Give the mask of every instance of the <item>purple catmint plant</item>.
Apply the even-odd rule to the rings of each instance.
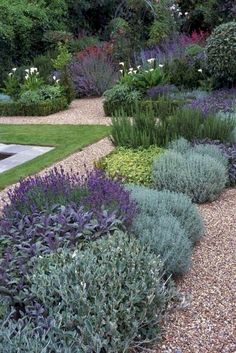
[[[167,84],[163,85],[158,85],[147,90],[147,96],[152,99],[156,99],[158,96],[167,95],[178,92],[178,88],[174,85],[170,84]]]
[[[107,89],[111,88],[114,83],[119,77],[118,70],[110,57],[105,53],[98,56],[92,55],[88,55],[80,59],[75,58],[72,63],[70,69],[73,82],[78,96],[101,96]]]
[[[235,111],[236,107],[236,88],[231,88],[233,89],[221,89],[210,93],[206,96],[201,98],[198,98],[193,100],[189,103],[187,104],[187,108],[200,110],[204,115],[207,115],[213,113],[222,112],[226,113]]]

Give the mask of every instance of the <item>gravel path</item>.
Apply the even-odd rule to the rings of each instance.
[[[73,125],[82,124],[101,124],[106,125],[110,124],[110,119],[105,116],[102,103],[104,99],[100,98],[84,98],[82,99],[77,99],[73,101],[68,109],[48,116],[40,117],[0,117],[0,124],[75,124]]]
[[[188,274],[177,284],[181,292],[186,295],[186,301],[187,305],[186,309],[180,311],[176,310],[169,316],[167,316],[164,330],[164,337],[162,343],[155,353],[236,353],[236,258],[235,254],[236,244],[236,189],[228,189],[222,195],[219,200],[211,204],[206,204],[199,207],[202,215],[205,221],[206,229],[206,235],[200,243],[195,249],[192,268]]]
[[[91,145],[85,148],[81,151],[77,152],[73,154],[61,161],[54,164],[48,168],[43,170],[38,174],[42,175],[51,169],[62,166],[66,171],[70,172],[71,169],[77,172],[84,173],[86,169],[88,170],[93,168],[94,162],[98,160],[102,157],[110,153],[114,148],[109,138],[104,138],[98,142]],[[7,188],[0,192],[0,210],[3,205],[3,199],[6,199],[7,192],[8,188]],[[14,187],[12,185],[10,188]]]

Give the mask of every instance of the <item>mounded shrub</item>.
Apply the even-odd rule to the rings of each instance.
[[[0,102],[0,116],[46,116],[57,112],[66,109],[68,106],[67,100],[63,97],[61,98],[53,99],[36,103],[34,104],[26,104],[19,102],[14,101],[8,102]]]
[[[126,187],[131,193],[131,197],[137,202],[139,210],[142,214],[153,217],[156,219],[163,215],[171,215],[177,219],[191,241],[193,243],[200,239],[204,232],[204,228],[202,219],[198,210],[196,206],[192,203],[190,198],[186,195],[179,193],[167,191],[168,190],[160,191],[154,190],[146,187],[128,184]]]
[[[66,345],[66,352],[73,352],[78,350],[82,353],[93,352],[121,353],[130,349],[134,346],[140,347],[157,337],[160,319],[168,301],[172,295],[172,289],[168,287],[169,281],[163,281],[163,265],[158,257],[140,244],[136,239],[130,238],[127,234],[117,233],[112,236],[92,243],[86,250],[69,253],[64,251],[60,254],[44,256],[36,261],[33,273],[29,278],[31,294],[39,304],[32,307],[32,311],[38,307],[38,331],[36,328],[36,339],[29,327],[25,334],[23,329],[19,331],[12,329],[9,338],[9,328],[11,321],[6,322],[0,334],[0,347],[2,352],[6,344],[26,352],[35,345],[35,341],[42,335],[45,342],[45,332],[47,332],[47,351],[62,351]],[[29,341],[24,339],[25,335],[29,337]]]
[[[215,28],[212,34],[207,40],[206,48],[207,60],[207,67],[210,72],[215,78],[232,82],[236,80],[236,68],[235,64],[236,50],[236,21],[225,23]]]
[[[166,189],[172,191],[185,193],[191,198],[193,202],[201,203],[216,200],[224,188],[227,182],[227,171],[225,166],[220,162],[207,155],[204,156],[197,153],[191,152],[184,155],[173,151],[167,151],[156,160],[154,160],[153,169],[153,176],[155,187],[159,190]]]
[[[188,271],[191,263],[192,244],[177,218],[176,218],[171,215],[149,216],[145,214],[141,213],[136,219],[133,226],[133,231],[141,242],[143,244],[150,246],[150,248],[156,255],[160,255],[164,263],[167,273],[178,275],[181,275]]]
[[[97,166],[105,170],[108,175],[113,178],[122,178],[126,182],[145,185],[150,185],[152,182],[152,165],[154,158],[164,151],[160,148],[155,146],[151,146],[146,149],[133,149],[119,148],[109,155],[103,158],[99,162]]]

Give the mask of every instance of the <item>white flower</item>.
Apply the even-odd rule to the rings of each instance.
[[[131,72],[134,70],[131,66],[129,69],[130,73]]]
[[[148,70],[152,72],[153,71],[154,71],[153,67],[152,69]]]
[[[29,73],[29,69],[25,69],[25,72]]]
[[[123,70],[119,70],[120,73],[123,73]]]
[[[182,12],[179,12],[178,15],[180,18],[182,16]]]
[[[198,69],[198,72],[202,73],[204,71],[202,69]]]
[[[8,75],[8,76],[12,76],[13,74],[11,71]]]
[[[18,68],[13,68],[12,70],[14,73],[17,69]]]
[[[25,78],[27,81],[29,77],[28,73],[25,77]]]
[[[160,69],[161,68],[165,66],[163,64],[159,64]]]
[[[137,72],[137,70],[134,70],[133,73],[136,74]]]
[[[56,80],[56,76],[54,74],[53,79],[55,82]]]
[[[185,12],[184,15],[187,16],[188,14],[188,12]]]
[[[155,58],[151,58],[147,60],[147,62],[152,63],[155,61]]]
[[[60,80],[58,79],[57,78],[56,83],[59,83]]]
[[[119,65],[124,66],[126,64],[124,62],[120,62]]]
[[[137,67],[138,71],[141,67],[141,65],[138,65]]]

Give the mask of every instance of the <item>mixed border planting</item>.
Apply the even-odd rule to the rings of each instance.
[[[154,343],[161,335],[164,315],[180,298],[176,282],[189,271],[194,248],[204,235],[205,226],[197,205],[218,200],[225,188],[236,186],[236,98],[235,91],[236,75],[234,62],[236,42],[235,8],[231,0],[222,6],[217,0],[206,4],[200,0],[172,2],[167,0],[115,1],[84,1],[78,6],[73,1],[59,0],[53,7],[42,0],[37,9],[26,0],[22,0],[17,4],[2,3],[10,27],[16,22],[23,31],[17,35],[15,29],[3,34],[5,26],[0,31],[5,69],[0,71],[3,84],[0,106],[0,115],[46,115],[68,106],[74,96],[103,96],[104,111],[111,119],[111,127],[77,127],[84,135],[80,138],[75,126],[61,127],[71,135],[61,137],[58,126],[50,126],[54,142],[59,144],[53,153],[66,155],[110,132],[115,151],[96,162],[94,169],[82,174],[80,170],[65,171],[61,166],[43,174],[22,179],[8,191],[0,219],[0,352],[51,353],[125,353],[152,349]],[[18,142],[28,138],[20,135],[20,127],[5,126],[5,142]],[[22,50],[17,51],[17,41],[20,37],[28,56]],[[10,58],[6,52],[9,38],[12,42]],[[25,21],[18,22],[15,16],[17,10]],[[32,31],[32,41],[21,34]],[[19,129],[14,141],[10,130]],[[42,134],[39,139],[45,144],[49,139]],[[40,137],[30,136],[27,143],[35,139]],[[29,8],[27,13],[22,10],[24,6]]]

